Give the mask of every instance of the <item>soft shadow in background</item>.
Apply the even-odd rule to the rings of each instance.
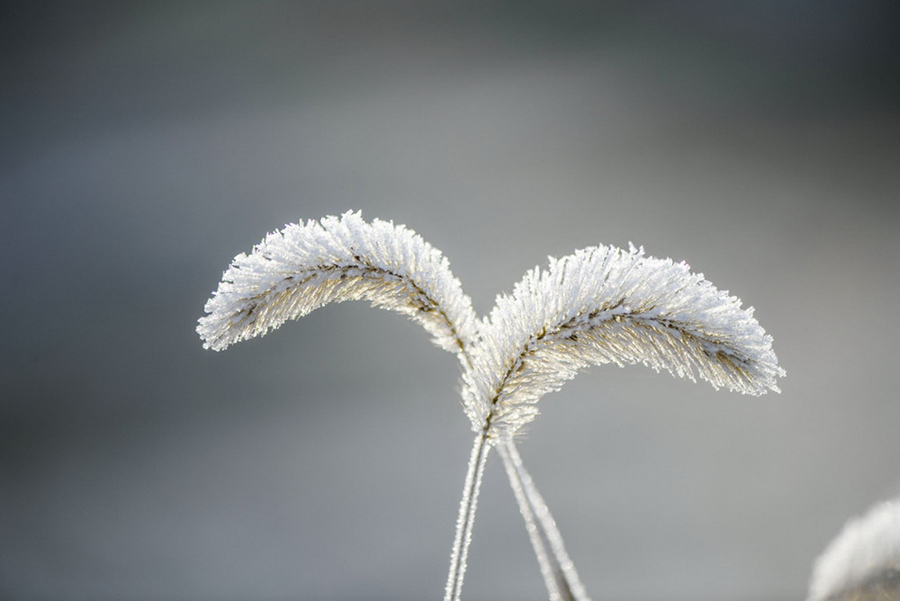
[[[12,600],[138,600],[435,599],[441,596],[470,435],[456,392],[458,368],[416,325],[359,303],[328,307],[267,337],[218,353],[202,350],[194,325],[229,260],[284,223],[356,210],[411,226],[445,253],[481,315],[533,265],[595,243],[644,245],[648,253],[683,260],[754,307],[788,373],[781,396],[743,397],[638,368],[594,368],[546,400],[519,447],[555,514],[588,590],[597,600],[783,600],[803,598],[812,561],[848,517],[900,491],[897,259],[900,255],[900,88],[896,10],[888,3],[817,2],[643,3],[335,3],[30,3],[0,8],[0,308],[5,319],[0,354],[0,597]],[[465,592],[472,599],[544,599],[544,586],[498,460],[489,463]]]

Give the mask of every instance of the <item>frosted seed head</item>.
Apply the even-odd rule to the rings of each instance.
[[[248,254],[238,254],[223,275],[221,283],[205,306],[206,315],[200,318],[197,330],[207,349],[222,350],[234,343],[263,335],[291,319],[297,319],[328,303],[367,299],[375,306],[399,312],[422,324],[433,336],[438,345],[457,354],[466,352],[476,337],[476,321],[471,304],[442,254],[409,229],[379,220],[367,224],[358,212],[348,212],[339,217],[329,216],[318,222],[311,220],[303,224],[288,224],[281,230],[270,233]]]
[[[778,390],[776,379],[784,374],[771,347],[771,340],[749,311],[741,309],[741,300],[717,289],[699,274],[692,274],[686,264],[644,256],[643,249],[630,245],[629,251],[603,246],[583,249],[560,259],[552,259],[546,270],[529,270],[509,295],[500,295],[490,316],[481,323],[482,342],[477,346],[472,368],[464,375],[466,404],[475,429],[490,416],[498,435],[510,435],[537,415],[536,402],[547,393],[556,390],[587,365],[609,363],[620,365],[640,363],[681,377],[705,379],[714,386],[754,395]]]

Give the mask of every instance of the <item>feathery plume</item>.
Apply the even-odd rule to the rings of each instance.
[[[900,498],[874,506],[864,517],[850,520],[817,560],[809,586],[808,601],[900,601]]]
[[[305,225],[291,224],[269,235],[248,254],[239,254],[224,274],[218,289],[204,307],[207,315],[200,319],[197,329],[207,349],[223,350],[233,343],[263,335],[290,319],[297,319],[329,303],[367,299],[372,305],[401,313],[423,325],[441,348],[458,354],[463,352],[463,341],[475,339],[476,319],[470,301],[451,272],[446,258],[413,231],[381,220],[366,223],[359,212],[348,212],[339,217],[326,217],[319,223],[311,219]]]
[[[581,369],[592,364],[612,363],[620,365],[640,363],[694,380],[698,376],[715,386],[755,395],[778,390],[775,379],[784,374],[771,347],[772,340],[753,317],[753,309],[742,309],[740,300],[717,289],[700,274],[691,273],[687,264],[644,256],[643,249],[624,250],[601,246],[581,250],[559,260],[551,258],[548,270],[532,269],[515,287],[512,295],[501,295],[481,330],[482,338],[473,355],[473,368],[464,374],[465,407],[475,430],[483,430],[492,438],[507,438],[537,414],[536,402],[548,392],[558,389]]]

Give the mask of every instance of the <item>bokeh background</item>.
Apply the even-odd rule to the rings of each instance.
[[[900,248],[900,47],[896,4],[862,2],[594,2],[581,4],[516,2],[5,2],[0,10],[0,395],[0,598],[11,600],[257,601],[441,598],[471,435],[457,395],[458,366],[414,324],[359,302],[327,307],[266,337],[217,353],[203,350],[193,328],[230,259],[284,223],[361,209],[364,215],[406,224],[445,253],[481,315],[532,266],[588,245],[639,243],[652,255],[681,259],[754,307],[788,373],[779,396],[744,397],[641,368],[595,367],[540,403],[543,413],[525,433],[519,447],[565,535],[569,550],[593,598],[629,601],[802,600],[813,562],[846,519],[900,492],[900,321],[896,318]],[[470,599],[545,599],[543,583],[499,460],[488,465],[465,591]]]

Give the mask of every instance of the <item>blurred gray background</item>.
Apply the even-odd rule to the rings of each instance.
[[[232,601],[440,599],[471,437],[457,394],[458,366],[414,324],[358,302],[328,307],[271,335],[218,353],[203,350],[193,328],[231,258],[285,223],[353,210],[408,225],[445,253],[481,315],[532,266],[590,244],[644,245],[649,254],[682,260],[754,307],[788,373],[779,396],[745,397],[640,368],[594,368],[541,402],[542,413],[521,439],[520,450],[553,511],[592,597],[626,601],[802,600],[814,559],[849,517],[900,491],[900,391],[897,260],[900,255],[900,86],[896,4],[856,2],[385,3],[337,2],[4,3],[0,11],[0,304],[0,599]],[[499,460],[488,464],[465,591],[469,599],[545,599],[544,586]]]

